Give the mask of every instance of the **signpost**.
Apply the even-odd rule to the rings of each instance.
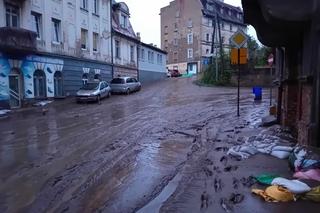
[[[274,60],[274,57],[272,53],[268,56],[268,64],[270,67],[270,71],[271,81],[272,79],[272,68]],[[272,84],[271,82],[270,89],[270,106],[272,106]]]
[[[230,39],[231,44],[235,45],[237,48],[231,50],[231,63],[234,64],[238,64],[238,85],[237,104],[237,116],[240,116],[240,65],[242,64],[246,64],[247,62],[247,49],[245,48],[241,48],[244,46],[248,39],[248,36],[241,30],[239,30],[233,34]]]

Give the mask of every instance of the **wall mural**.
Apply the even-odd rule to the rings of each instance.
[[[34,97],[34,82],[33,77],[34,73],[37,69],[45,71],[46,81],[46,89],[47,97],[54,97],[54,75],[57,70],[62,72],[63,66],[63,60],[59,59],[54,59],[46,57],[34,56],[27,56],[23,61],[20,69],[23,76],[24,86],[24,98],[29,99]],[[7,58],[3,57],[0,57],[0,100],[9,100],[10,96],[9,95],[9,75],[11,68]]]
[[[0,101],[4,101],[9,100],[9,76],[8,78],[10,71],[10,65],[8,59],[0,56]]]

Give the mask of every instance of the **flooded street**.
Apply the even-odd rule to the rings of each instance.
[[[186,78],[184,79],[170,79],[144,87],[141,92],[126,96],[114,96],[110,99],[103,100],[101,105],[95,104],[77,104],[69,100],[53,103],[44,117],[39,111],[18,112],[5,119],[0,120],[1,143],[0,148],[0,212],[159,212],[200,212],[200,196],[204,188],[209,187],[215,177],[213,169],[207,169],[206,165],[211,166],[217,162],[219,155],[211,152],[218,145],[224,146],[246,131],[253,133],[258,131],[257,124],[266,112],[268,99],[259,104],[254,103],[250,89],[241,89],[241,118],[236,117],[236,88],[200,87],[192,83],[194,79]],[[230,135],[228,129],[236,127],[240,130]],[[221,206],[217,202],[211,206]]]

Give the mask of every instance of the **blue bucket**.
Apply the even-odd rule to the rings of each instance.
[[[255,96],[254,100],[262,100],[262,88],[260,87],[253,87],[253,93]]]

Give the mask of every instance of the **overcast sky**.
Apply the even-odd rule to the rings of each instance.
[[[173,0],[118,0],[118,2],[123,1],[128,5],[131,15],[130,21],[133,26],[134,30],[141,33],[142,41],[146,43],[154,43],[160,47],[160,17],[159,12],[160,14],[160,8],[167,6]],[[223,2],[236,6],[241,6],[241,0],[226,0]],[[254,29],[250,26],[248,33],[253,36],[256,37]]]

